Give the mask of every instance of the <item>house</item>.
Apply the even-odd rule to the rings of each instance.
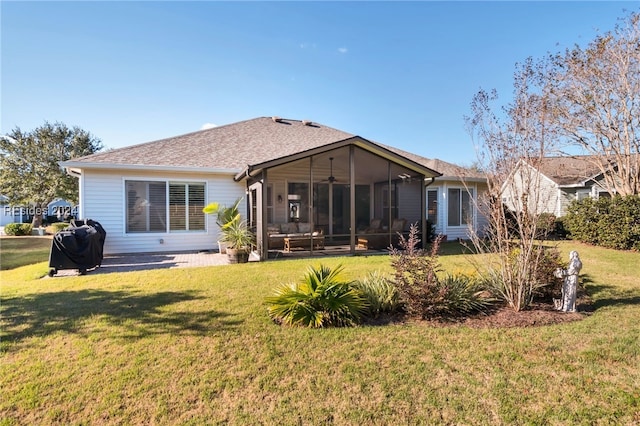
[[[10,223],[22,223],[28,220],[29,218],[27,210],[23,207],[17,207],[9,204],[7,196],[0,195],[0,207],[1,211],[0,218],[0,226],[4,226]]]
[[[269,117],[261,117],[179,136],[99,153],[61,163],[67,172],[79,178],[79,217],[97,219],[108,232],[104,253],[117,253],[207,250],[214,248],[219,233],[214,218],[203,214],[201,208],[213,200],[229,206],[239,197],[245,197],[240,209],[255,229],[260,255],[265,259],[270,250],[281,249],[283,244],[299,244],[311,250],[321,248],[314,238],[322,240],[322,245],[343,244],[353,254],[359,245],[373,240],[366,232],[373,221],[380,225],[375,233],[389,246],[397,231],[408,231],[409,224],[418,222],[426,236],[426,213],[431,186],[439,195],[431,195],[431,206],[440,206],[448,196],[457,196],[462,204],[469,202],[454,190],[453,180],[435,184],[442,174],[430,167],[430,160],[313,122]],[[456,222],[446,209],[434,208],[440,229],[462,234],[470,219],[468,211],[452,203],[461,219]]]
[[[47,205],[46,216],[48,218],[55,218],[59,220],[63,220],[67,218],[72,215],[73,205],[68,201],[63,199],[57,198],[52,201]]]
[[[589,197],[596,199],[603,196],[611,197],[604,185],[604,178],[593,156],[583,156],[569,156],[543,157],[538,159],[520,160],[502,188],[502,201],[511,209],[517,211],[521,210],[526,200],[529,211],[539,214],[549,213],[559,217],[566,215],[568,205],[574,200],[579,200]]]

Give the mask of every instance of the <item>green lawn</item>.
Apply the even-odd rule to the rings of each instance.
[[[48,259],[52,243],[52,236],[39,237],[32,236],[30,237],[4,237],[0,238],[0,269],[4,270],[13,269],[19,266],[40,262]]]
[[[437,328],[421,322],[379,326],[314,330],[278,327],[269,321],[263,301],[278,283],[298,279],[313,260],[290,260],[201,268],[46,278],[47,262],[1,271],[2,342],[0,424],[275,424],[280,425],[353,424],[361,425],[432,424],[585,424],[640,424],[640,254],[599,249],[565,241],[559,245],[565,259],[572,248],[580,252],[586,286],[595,303],[595,311],[580,321],[553,326],[503,329],[474,329],[458,326]],[[390,270],[387,256],[324,258],[326,265],[344,264],[347,277],[360,278],[372,269]],[[465,255],[451,254],[440,257],[447,271],[470,271]]]

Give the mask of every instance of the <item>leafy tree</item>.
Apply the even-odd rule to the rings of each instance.
[[[591,155],[592,163],[599,168],[605,179],[604,187],[608,192],[623,195],[640,195],[640,13],[631,13],[626,19],[622,19],[614,31],[598,36],[584,48],[577,46],[544,59],[544,83],[541,91],[550,104],[550,114],[560,136],[571,144],[576,145]]]
[[[78,180],[74,177],[70,176],[60,167],[59,162],[95,153],[102,149],[101,141],[86,131],[77,127],[69,128],[64,123],[45,124],[29,132],[23,132],[18,126],[8,134],[0,137],[0,193],[6,196],[10,204],[32,206],[34,211],[33,226],[40,226],[42,222],[42,214],[48,203],[57,198],[78,202]]]

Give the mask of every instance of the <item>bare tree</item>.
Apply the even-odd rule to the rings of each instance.
[[[490,287],[516,311],[522,310],[530,304],[537,289],[548,284],[549,280],[541,273],[546,256],[543,241],[546,227],[541,227],[538,211],[540,206],[546,204],[551,193],[545,190],[543,177],[529,166],[538,163],[552,147],[548,145],[555,138],[548,120],[548,106],[544,98],[536,93],[542,82],[539,78],[543,74],[539,68],[542,64],[529,60],[517,67],[514,82],[514,101],[498,112],[493,105],[497,100],[497,94],[480,91],[472,101],[472,116],[467,118],[469,130],[477,146],[480,163],[488,178],[488,197],[478,203],[478,209],[487,219],[489,224],[482,237],[473,234],[472,241],[477,251],[490,255],[494,262],[488,265],[475,265]]]
[[[613,32],[608,32],[597,37],[584,49],[578,46],[546,58],[544,94],[549,103],[554,125],[562,138],[568,143],[578,146],[592,156],[588,157],[604,176],[604,186],[609,192],[624,195],[640,195],[640,13],[631,13],[626,19],[622,19]]]

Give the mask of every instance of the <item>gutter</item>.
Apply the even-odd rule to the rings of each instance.
[[[74,161],[66,161],[64,162],[59,162],[60,166],[68,169],[73,168],[80,170],[86,169],[105,170],[132,170],[155,171],[163,172],[164,171],[187,172],[198,173],[210,173],[233,174],[238,173],[238,168],[214,168],[192,167],[173,166],[161,165],[147,165],[125,164],[89,163]]]

